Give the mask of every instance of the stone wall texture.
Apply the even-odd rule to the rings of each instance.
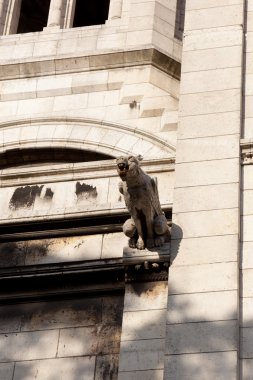
[[[48,21],[42,31],[18,33],[22,0],[0,0],[0,336],[0,379],[7,380],[117,380],[253,380],[253,374],[253,261],[252,257],[253,241],[253,84],[253,0],[110,0],[108,16],[102,24],[73,27],[77,0],[50,0]],[[163,260],[162,255],[152,252],[145,256],[139,253],[127,261],[122,251],[127,242],[119,227],[128,216],[124,201],[118,190],[119,179],[115,167],[115,158],[122,155],[142,155],[142,168],[151,176],[157,178],[161,204],[171,226],[171,263],[168,276],[159,272],[157,262],[150,271],[150,260]],[[36,11],[35,2],[26,0],[34,17]],[[129,278],[129,266],[134,276]]]

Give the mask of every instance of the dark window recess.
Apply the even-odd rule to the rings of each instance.
[[[20,15],[17,31],[17,33],[25,33],[42,31],[47,25],[48,16],[50,3],[50,0],[22,0],[21,6]]]
[[[80,0],[76,0],[75,16],[74,17],[73,27],[78,27],[104,24],[108,17],[109,8],[110,0],[92,0],[88,1]]]
[[[185,6],[186,0],[177,0],[176,19],[175,27],[175,31],[174,35],[176,39],[182,40],[183,38],[184,27],[185,15]]]
[[[114,157],[105,154],[89,151],[85,151],[77,149],[61,148],[53,149],[55,148],[35,148],[33,149],[16,149],[10,150],[0,155],[0,169],[3,169],[13,167],[32,165],[39,165],[53,163],[67,163],[88,162],[104,160],[110,160],[114,158]]]

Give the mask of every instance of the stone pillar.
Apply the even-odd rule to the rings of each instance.
[[[4,13],[6,11],[6,15],[4,24],[3,33],[4,34],[6,35],[11,34],[15,34],[17,31],[20,15],[21,4],[21,0],[8,0],[6,10],[4,9]],[[5,0],[2,1],[5,3]]]
[[[64,6],[64,0],[51,0],[49,12],[48,19],[47,27],[59,27],[60,29],[62,19],[61,18],[62,14],[62,10]]]
[[[63,28],[71,28],[73,25],[74,16],[75,12],[76,0],[67,0],[66,3],[66,10],[64,19]]]
[[[2,34],[4,25],[4,1],[6,0],[0,0],[0,35]]]
[[[182,68],[180,92],[180,114],[178,131],[173,212],[172,241],[172,262],[169,272],[169,291],[166,350],[166,373],[164,379],[176,380],[180,379],[211,380],[237,379],[239,344],[238,295],[239,291],[238,276],[238,258],[240,227],[239,223],[240,211],[239,195],[240,187],[240,156],[239,149],[241,118],[243,16],[244,12],[243,1],[239,1],[233,5],[223,2],[203,1],[186,1],[185,26],[185,37],[183,43]]]
[[[169,258],[166,246],[157,252],[151,252],[147,250],[140,251],[126,247],[124,248],[123,261],[127,268],[126,273],[126,283],[122,327],[120,351],[118,380],[124,380],[133,379],[137,380],[148,379],[156,379],[162,380],[164,371],[164,351],[166,327],[167,303],[167,285],[168,263]],[[155,265],[156,269],[152,272],[152,265]]]
[[[119,18],[121,17],[122,7],[122,1],[124,0],[111,0],[109,10],[109,14],[108,18],[109,20]]]

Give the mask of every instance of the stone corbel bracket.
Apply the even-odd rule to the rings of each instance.
[[[166,243],[163,247],[150,250],[145,249],[143,250],[133,249],[128,247],[124,247],[123,252],[123,264],[125,268],[125,283],[140,282],[168,281],[168,270],[170,262],[170,243]]]
[[[242,165],[252,165],[253,163],[253,140],[249,139],[241,139],[240,143],[241,149],[241,161]]]

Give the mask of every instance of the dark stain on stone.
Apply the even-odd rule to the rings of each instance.
[[[94,187],[88,184],[77,182],[76,185],[76,190],[75,192],[77,196],[78,201],[79,200],[91,198],[96,198],[98,194],[97,195],[97,191],[96,187]]]
[[[50,200],[48,199],[52,199],[54,194],[54,192],[50,189],[52,188],[46,188],[46,190],[44,198]]]
[[[0,266],[3,267],[10,267],[15,266],[24,265],[27,246],[27,242],[6,242],[8,243],[4,243],[0,244]]]
[[[96,363],[96,367],[95,380],[117,380],[118,376],[118,355],[105,355],[101,356],[97,356]]]
[[[165,291],[166,289],[166,282],[158,282],[154,283],[133,283],[132,286],[133,292],[140,297],[143,296],[150,299],[158,297],[158,295]]]
[[[20,187],[16,189],[15,190],[11,198],[9,205],[10,208],[15,210],[19,208],[30,208],[34,203],[36,196],[40,196],[43,186],[33,185],[35,186],[30,186]]]

